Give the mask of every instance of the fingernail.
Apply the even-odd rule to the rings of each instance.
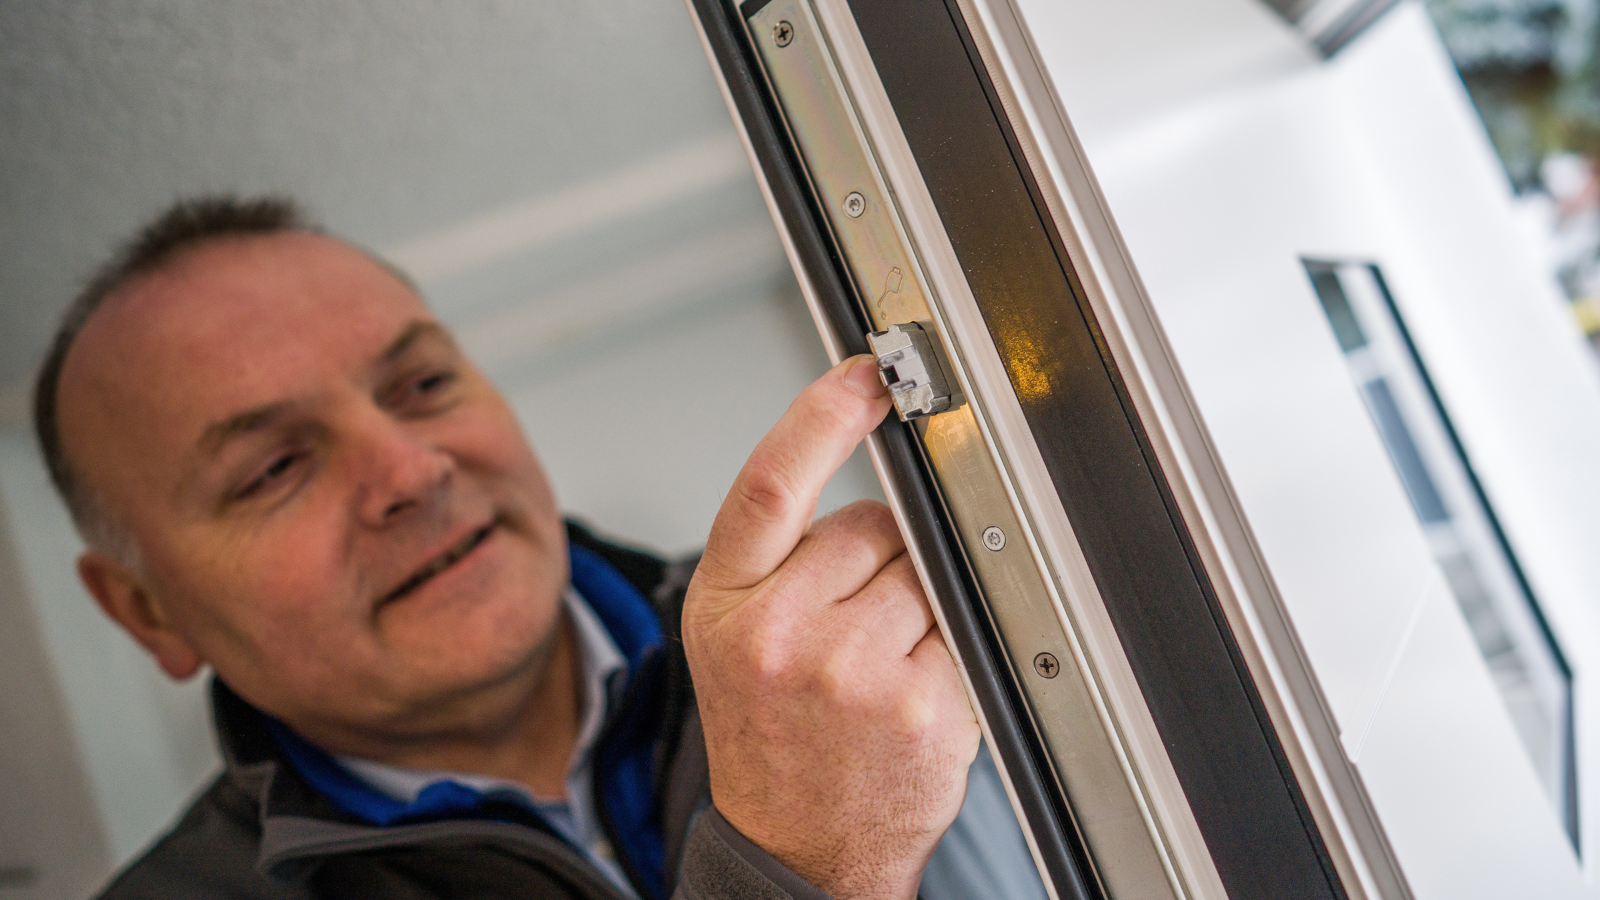
[[[885,395],[887,390],[882,382],[876,360],[868,355],[859,356],[843,376],[844,383],[853,392],[866,399],[876,399]]]

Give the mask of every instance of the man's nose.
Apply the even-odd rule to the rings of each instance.
[[[354,461],[358,490],[356,499],[357,515],[364,524],[374,527],[385,526],[411,509],[426,510],[442,502],[455,468],[454,457],[403,423],[380,415],[369,418],[356,438],[360,448]]]

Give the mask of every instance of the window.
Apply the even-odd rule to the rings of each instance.
[[[1523,744],[1574,846],[1578,845],[1570,669],[1497,519],[1378,268],[1372,265],[1305,261],[1307,271],[1363,401],[1427,537],[1431,549],[1465,617]]]

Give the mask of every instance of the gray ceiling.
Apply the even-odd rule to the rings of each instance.
[[[269,0],[108,0],[90,3],[0,1],[0,392],[10,391],[10,419],[60,310],[86,273],[126,234],[176,196],[201,190],[287,190],[307,201],[329,227],[364,243],[426,259],[434,245],[479,226],[509,234],[497,256],[442,265],[429,287],[443,305],[483,306],[485,297],[538,294],[542,283],[599,271],[641,254],[670,252],[671,241],[733,233],[764,216],[747,171],[729,164],[731,125],[680,0],[534,2],[367,0],[314,3]],[[664,181],[661,191],[628,208],[628,198]],[[703,147],[710,175],[693,172]]]

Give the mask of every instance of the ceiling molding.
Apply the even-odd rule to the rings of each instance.
[[[476,363],[491,372],[534,366],[543,358],[600,335],[625,323],[647,318],[656,319],[687,311],[758,279],[788,272],[787,260],[769,219],[763,216],[718,232],[679,243],[666,250],[594,276],[570,282],[510,304],[451,323],[464,349]]]
[[[483,314],[454,319],[464,345],[485,368],[536,358],[631,314],[659,315],[695,302],[752,275],[778,271],[786,264],[769,219],[762,217],[714,234],[678,243],[666,251],[538,294],[512,304],[497,304]],[[731,129],[655,155],[627,167],[544,196],[481,214],[387,249],[381,254],[424,286],[591,230],[635,218],[665,206],[751,177],[748,159]],[[0,384],[0,429],[23,430],[29,418],[31,381]]]
[[[647,158],[630,166],[550,194],[487,212],[384,250],[384,256],[424,286],[613,222],[638,216],[656,207],[751,176],[747,159],[735,133],[730,130]]]

